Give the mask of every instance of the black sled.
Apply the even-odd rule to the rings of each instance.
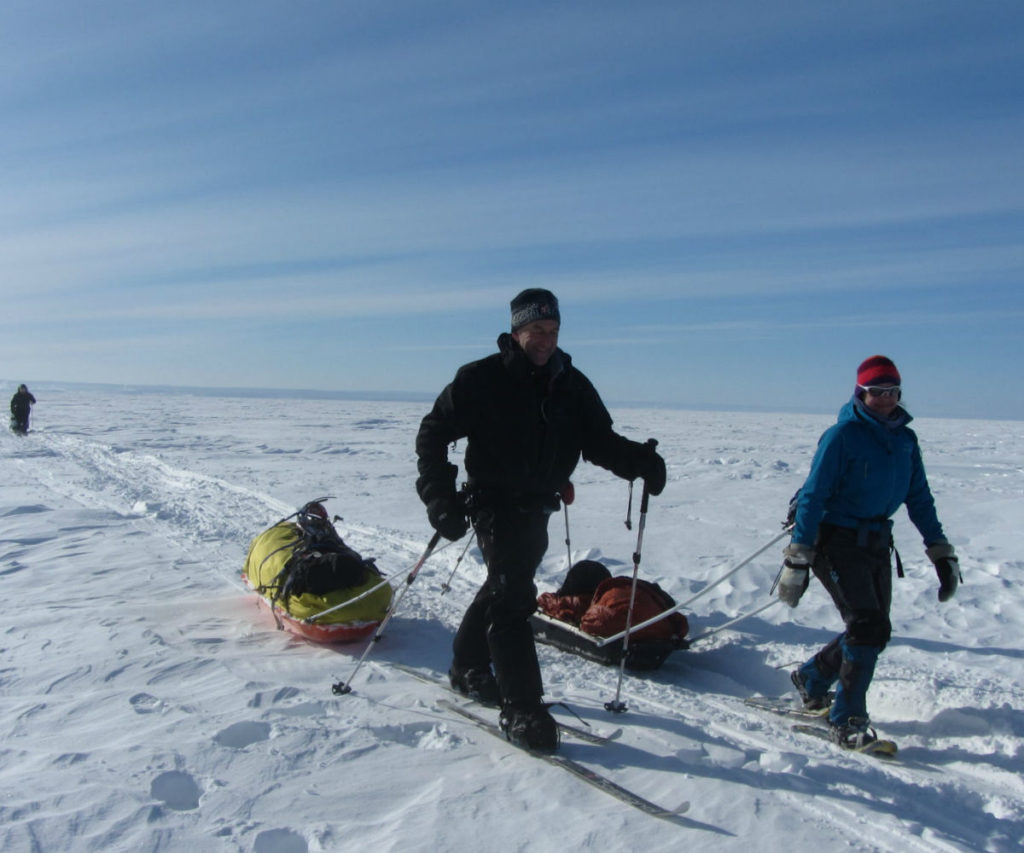
[[[535,613],[530,617],[535,639],[539,642],[604,665],[617,666],[623,661],[623,639],[601,646],[602,638],[593,636],[570,624],[553,618],[542,613]],[[626,655],[625,668],[636,671],[650,671],[658,669],[673,651],[689,649],[689,642],[684,638],[678,638],[674,641],[662,641],[656,642],[631,640]]]
[[[554,593],[544,593],[538,597],[538,610],[531,618],[534,636],[537,641],[602,664],[619,666],[623,661],[624,637],[608,643],[603,639],[624,632],[630,602],[633,597],[633,585],[627,577],[612,578],[604,564],[591,560],[585,560],[575,564],[569,571],[560,589]],[[669,612],[675,605],[674,600],[656,584],[638,579],[636,583],[633,625],[665,612],[665,619],[629,637],[628,647],[625,651],[625,668],[646,672],[659,668],[673,651],[688,648],[688,622],[682,614]]]

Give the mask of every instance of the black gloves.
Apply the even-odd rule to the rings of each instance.
[[[815,553],[812,547],[803,544],[791,543],[784,550],[784,559],[783,568],[778,579],[778,597],[789,606],[795,608],[809,584],[809,571],[815,557]]]
[[[469,531],[469,522],[467,518],[467,511],[464,494],[453,492],[452,493],[438,497],[428,503],[427,508],[428,519],[433,528],[439,532],[442,536],[450,540],[455,541],[463,537]]]
[[[926,547],[926,553],[935,567],[940,583],[937,599],[941,602],[946,602],[953,598],[962,579],[954,547],[946,542],[938,542]]]
[[[643,445],[639,467],[639,475],[644,479],[646,487],[650,495],[655,496],[660,495],[665,487],[667,479],[666,465],[663,458],[656,452],[655,448],[657,443],[653,438]]]

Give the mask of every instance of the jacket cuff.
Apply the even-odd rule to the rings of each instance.
[[[926,554],[931,561],[935,563],[939,560],[953,558],[956,556],[954,546],[947,542],[937,542],[930,545],[926,549]]]

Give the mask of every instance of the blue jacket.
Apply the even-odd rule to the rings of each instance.
[[[916,434],[907,426],[913,417],[903,409],[898,409],[896,419],[885,423],[873,416],[858,398],[854,397],[840,410],[837,423],[822,434],[810,471],[798,497],[793,542],[813,546],[821,522],[844,527],[878,529],[905,503],[911,520],[921,534],[926,546],[946,540],[926,477]]]

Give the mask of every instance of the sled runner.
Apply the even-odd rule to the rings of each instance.
[[[552,618],[542,613],[535,613],[531,617],[535,640],[604,665],[619,665],[622,661],[622,641],[602,646],[598,644],[602,638],[590,635],[576,627]],[[626,656],[625,665],[627,669],[642,671],[658,669],[673,651],[688,648],[689,644],[684,638],[671,642],[631,641]]]
[[[602,640],[625,630],[632,585],[629,577],[612,578],[606,568],[598,561],[584,560],[573,565],[557,593],[544,593],[538,597],[539,611],[531,617],[535,640],[606,665],[618,665],[623,662],[623,640],[604,644]],[[673,613],[662,620],[630,635],[624,666],[634,670],[651,670],[659,668],[671,652],[690,646],[685,637],[689,627],[683,614]],[[673,608],[675,601],[656,584],[638,579],[633,622],[637,623]]]
[[[247,586],[259,595],[259,603],[272,613],[279,627],[305,639],[320,643],[352,642],[369,636],[380,624],[391,601],[392,590],[371,559],[365,559],[343,542],[319,501],[312,501],[292,516],[279,522],[252,540],[242,574]]]

